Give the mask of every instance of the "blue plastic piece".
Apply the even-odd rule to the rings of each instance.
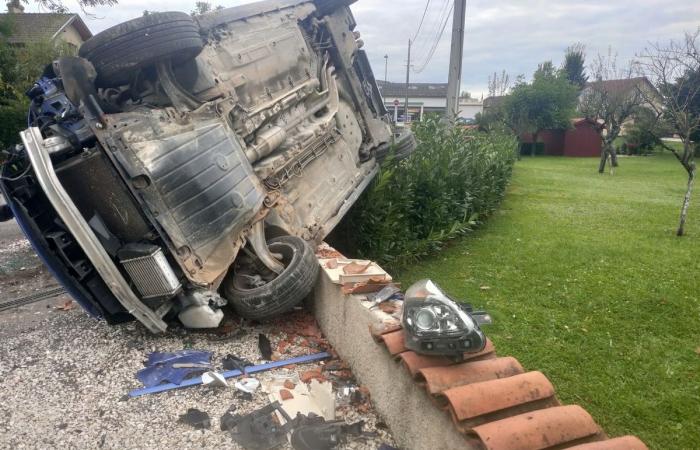
[[[332,357],[330,353],[325,352],[309,355],[254,366],[246,367],[245,371],[247,375],[270,370],[293,364],[300,364],[318,361]],[[134,390],[128,393],[130,397],[135,397],[167,391],[202,384],[201,376],[182,381],[180,384],[171,383],[158,385]],[[225,379],[242,376],[243,372],[239,370],[232,370],[221,373]]]
[[[192,350],[184,350],[180,351],[167,353],[154,352],[150,354],[146,363],[146,367],[138,372],[136,376],[146,387],[152,387],[161,384],[164,380],[174,384],[180,384],[184,379],[193,374],[200,373],[211,369],[211,352]],[[174,367],[179,364],[181,367]]]

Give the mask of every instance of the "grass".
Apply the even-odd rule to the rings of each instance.
[[[597,160],[549,157],[525,158],[516,165],[513,180],[501,209],[475,234],[455,242],[440,254],[400,272],[398,277],[405,287],[421,278],[432,278],[452,295],[492,312],[496,324],[486,329],[501,355],[517,356],[526,369],[542,371],[552,380],[563,403],[577,403],[586,408],[611,436],[636,434],[654,449],[698,449],[700,440],[700,192],[696,196],[689,215],[686,237],[678,238],[674,234],[685,185],[685,172],[672,156],[666,154],[649,157],[622,158],[614,176],[597,174]]]

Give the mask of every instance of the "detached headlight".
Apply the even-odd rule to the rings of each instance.
[[[406,347],[418,353],[437,355],[445,355],[459,357],[466,352],[478,352],[484,348],[486,341],[485,336],[472,316],[447,296],[433,281],[425,279],[414,284],[406,291],[402,318],[403,326],[406,331]]]

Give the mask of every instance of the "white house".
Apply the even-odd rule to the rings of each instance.
[[[447,101],[447,83],[410,83],[408,87],[408,105],[409,121],[422,119],[425,114],[430,113],[445,114]],[[378,85],[383,97],[386,108],[392,113],[396,120],[403,121],[406,92],[406,83],[399,83],[378,81]],[[482,105],[480,100],[460,98],[459,117],[466,119],[473,119],[477,113],[482,111]]]

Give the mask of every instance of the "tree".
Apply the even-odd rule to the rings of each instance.
[[[582,92],[579,108],[584,116],[600,124],[599,128],[603,145],[599,166],[599,173],[604,173],[606,164],[609,157],[614,168],[618,166],[617,155],[614,142],[621,132],[625,123],[632,119],[636,111],[647,102],[645,98],[641,93],[640,83],[644,83],[644,79],[635,79],[632,64],[618,70],[617,55],[610,50],[605,56],[599,54],[589,69],[596,80],[588,84]]]
[[[585,46],[581,43],[575,43],[567,48],[565,55],[565,60],[562,69],[565,73],[568,81],[580,89],[584,88],[588,80],[588,77],[585,73]]]
[[[41,8],[57,13],[68,13],[69,11],[62,0],[35,0],[35,3],[38,4]],[[77,2],[83,11],[88,8],[99,6],[113,6],[117,4],[118,0],[77,0]],[[30,0],[21,0],[23,3],[28,4]],[[19,0],[12,0],[15,1],[19,4]]]
[[[194,9],[189,13],[193,16],[201,15],[212,11],[213,10],[220,10],[224,7],[219,5],[213,8],[211,3],[204,1],[196,1]]]
[[[57,57],[70,54],[75,52],[67,44],[60,42],[53,43],[47,41],[28,44],[22,47],[12,47],[5,41],[12,31],[12,21],[1,21],[0,26],[0,148],[15,143],[19,140],[19,131],[26,126],[28,100],[24,94],[41,74],[47,64]]]
[[[531,83],[520,82],[513,89],[504,102],[503,112],[505,121],[519,137],[525,134],[531,134],[533,138],[531,153],[534,157],[540,131],[547,129],[565,129],[571,127],[570,122],[575,114],[578,92],[575,86],[569,83],[562,73],[555,70],[551,62],[545,62],[540,65],[535,73]]]
[[[689,206],[697,169],[694,158],[698,140],[700,140],[700,27],[695,33],[685,33],[684,39],[678,41],[672,40],[667,44],[651,43],[639,57],[637,64],[640,69],[656,86],[662,97],[662,102],[649,102],[660,120],[665,120],[682,142],[682,151],[659,139],[660,145],[673,154],[687,172],[687,185],[682,204],[677,235],[683,236]]]
[[[488,96],[492,97],[501,96],[505,95],[508,91],[510,87],[510,76],[503,70],[500,75],[496,72],[493,73],[493,76],[489,76],[488,83]]]

